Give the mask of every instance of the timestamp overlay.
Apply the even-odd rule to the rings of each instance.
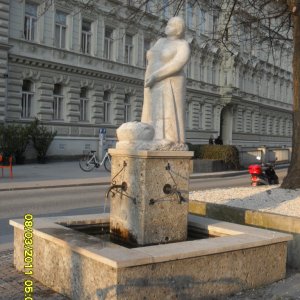
[[[24,273],[26,277],[24,281],[24,300],[33,300],[33,289],[34,291],[32,277],[29,276],[33,275],[33,218],[32,214],[28,214],[24,215]]]

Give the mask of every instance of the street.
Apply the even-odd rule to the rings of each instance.
[[[0,251],[13,247],[13,230],[8,223],[9,219],[18,218],[23,218],[24,214],[31,213],[36,217],[40,217],[64,215],[88,214],[104,212],[109,210],[109,202],[105,203],[105,196],[108,186],[101,185],[97,186],[85,186],[57,188],[26,190],[0,192]],[[210,178],[192,179],[190,182],[190,191],[205,189],[244,186],[249,186],[250,182],[249,174],[237,176],[220,178]],[[280,169],[277,173],[281,182],[286,173],[286,169]]]

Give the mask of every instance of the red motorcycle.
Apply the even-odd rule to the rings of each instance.
[[[251,186],[264,185],[268,185],[279,184],[278,176],[277,175],[275,171],[275,161],[274,163],[258,164],[251,165],[247,168],[251,176]],[[262,158],[258,157],[256,158],[259,160]]]

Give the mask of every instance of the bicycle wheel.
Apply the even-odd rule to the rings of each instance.
[[[95,165],[93,161],[90,156],[85,156],[79,160],[79,165],[82,170],[86,172],[88,172],[94,169]]]
[[[107,172],[110,172],[111,170],[111,157],[107,158],[109,157],[107,157],[104,162],[104,166]]]

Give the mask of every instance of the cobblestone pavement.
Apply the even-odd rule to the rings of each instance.
[[[14,268],[13,263],[13,250],[9,250],[0,252],[1,269],[0,276],[0,300],[20,300],[24,299],[24,283],[25,275]],[[48,288],[43,285],[34,279],[33,278],[34,284],[33,282],[34,289],[33,296],[34,300],[43,300],[47,299],[52,300],[65,300],[70,299],[59,294]]]
[[[300,300],[300,274],[292,270],[288,270],[286,279],[280,281],[259,289],[250,290],[228,297],[221,299],[226,300]],[[24,294],[23,292],[25,275],[20,272],[16,271],[13,265],[13,251],[10,250],[0,252],[1,269],[0,276],[0,300],[19,300],[24,299]],[[34,300],[68,300],[69,298],[55,292],[34,279]],[[220,299],[209,299],[212,300],[221,300]]]

